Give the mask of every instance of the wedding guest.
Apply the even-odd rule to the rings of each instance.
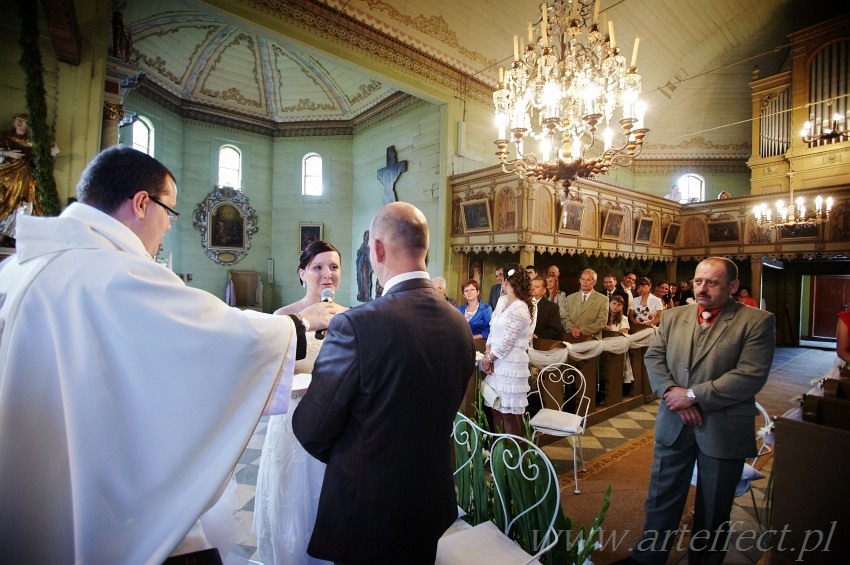
[[[534,308],[530,296],[530,282],[524,269],[518,264],[508,264],[503,286],[507,298],[505,309],[493,322],[484,357],[482,367],[488,374],[485,380],[497,393],[501,401],[501,405],[493,410],[495,429],[511,434],[523,435],[523,415],[528,404],[527,395],[530,389],[529,382],[530,373],[529,366],[528,348],[533,335],[534,325],[533,314]]]
[[[487,339],[490,333],[492,310],[488,304],[482,303],[479,299],[480,287],[477,281],[473,279],[468,279],[462,283],[462,291],[467,302],[459,307],[460,312],[463,314],[468,323],[474,339]]]
[[[491,310],[495,310],[499,299],[503,294],[502,287],[504,267],[498,266],[495,271],[497,283],[491,287],[487,303],[490,306]]]
[[[630,324],[658,325],[660,320],[663,309],[663,304],[660,299],[650,293],[651,283],[649,279],[644,276],[636,280],[636,289],[637,295],[633,301],[631,301],[628,315]]]
[[[533,265],[527,265],[525,268],[527,275],[528,273],[529,280],[533,280],[539,276],[539,272],[537,268]]]
[[[257,552],[263,563],[276,564],[313,564],[322,562],[307,555],[307,546],[314,526],[326,465],[305,451],[292,433],[291,416],[305,392],[305,388],[293,389],[287,413],[269,416],[257,477],[252,530],[257,537]],[[324,241],[317,241],[308,245],[301,255],[297,271],[301,284],[305,289],[305,297],[277,310],[275,314],[282,315],[293,314],[322,301],[322,292],[326,290],[337,292],[341,281],[341,259],[338,250],[331,244]],[[324,341],[312,331],[306,333],[307,345],[306,357],[295,362],[295,373],[309,375]],[[336,313],[344,312],[346,308],[334,302],[333,307]]]
[[[597,273],[591,269],[585,269],[580,276],[580,290],[567,297],[567,316],[564,323],[565,330],[575,338],[582,336],[590,336],[599,337],[605,326],[609,307],[609,302],[607,298],[593,288],[597,280]]]
[[[695,302],[692,289],[687,281],[680,281],[678,284],[677,289],[673,296],[673,301],[675,306],[683,306]]]
[[[606,328],[608,330],[618,332],[625,334],[629,332],[630,327],[627,316],[623,314],[625,302],[621,295],[613,295],[609,303],[609,310]]]
[[[22,202],[29,202],[33,205],[32,213],[37,216],[42,214],[34,172],[35,166],[35,158],[29,134],[28,115],[24,113],[20,113],[13,116],[13,129],[0,136],[0,221],[15,212]],[[53,145],[50,152],[51,156],[56,157],[60,152],[59,145]]]
[[[775,350],[775,319],[772,314],[736,303],[731,296],[738,288],[738,271],[733,261],[718,257],[711,257],[697,264],[694,290],[697,304],[676,308],[664,314],[664,321],[646,353],[645,362],[652,391],[662,399],[656,418],[654,451],[642,538],[634,547],[629,563],[663,564],[677,540],[695,464],[699,467],[688,557],[688,563],[722,563],[736,522],[730,520],[730,513],[746,458],[756,455],[755,426],[755,396],[766,383]]]
[[[546,277],[546,299],[554,303],[558,306],[560,319],[563,327],[567,316],[567,298],[564,292],[560,291],[559,286],[559,280],[557,275],[550,275]]]
[[[471,333],[462,315],[435,292],[425,268],[430,236],[426,219],[420,210],[407,203],[393,202],[380,209],[371,222],[369,244],[371,260],[377,278],[384,288],[383,297],[334,316],[313,369],[313,381],[293,414],[293,432],[307,451],[327,465],[315,526],[307,550],[311,556],[340,563],[363,564],[403,562],[413,564],[435,563],[438,539],[457,517],[450,438],[454,420],[474,367],[475,352]]]
[[[76,189],[80,201],[67,207],[58,218],[23,216],[18,223],[17,253],[0,265],[0,317],[4,322],[0,367],[0,511],[0,563],[162,563],[221,491],[267,403],[271,412],[286,412],[297,349],[306,350],[305,330],[325,328],[334,310],[331,304],[318,304],[301,310],[302,319],[235,309],[205,291],[187,286],[176,274],[151,258],[178,215],[175,177],[153,157],[122,145],[100,152],[84,170]]]
[[[741,285],[739,288],[736,298],[738,302],[750,307],[758,308],[758,305],[754,299],[750,295],[751,290],[749,286]]]
[[[653,294],[661,300],[664,310],[675,307],[673,300],[673,295],[670,288],[670,284],[666,281],[661,281],[656,286]]]
[[[545,280],[541,277],[536,277],[530,281],[530,294],[532,301],[536,308],[534,317],[535,321],[534,337],[545,339],[556,340],[562,339],[563,333],[563,328],[560,320],[559,309],[555,304],[545,299]]]
[[[624,277],[622,281],[620,286],[629,297],[629,299],[627,303],[627,307],[630,307],[631,302],[635,297],[637,295],[635,287],[635,283],[637,278],[634,273],[627,273]]]
[[[603,276],[603,287],[605,290],[605,294],[609,301],[615,296],[619,295],[624,301],[626,311],[628,310],[629,294],[618,285],[616,276],[610,273]]]
[[[446,295],[446,286],[447,284],[445,278],[439,276],[432,279],[433,285],[438,294],[439,294],[450,304],[455,307],[459,307],[455,299],[451,298]]]

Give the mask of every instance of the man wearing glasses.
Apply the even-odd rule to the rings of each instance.
[[[0,462],[0,562],[83,563],[162,562],[217,496],[265,408],[278,414],[287,410],[297,348],[305,350],[304,328],[326,329],[333,305],[323,303],[302,311],[303,320],[238,310],[203,290],[186,287],[177,275],[151,259],[177,216],[175,178],[162,164],[144,153],[119,145],[101,152],[86,168],[77,187],[79,199],[56,218],[22,217],[17,224],[17,253],[0,266]]]

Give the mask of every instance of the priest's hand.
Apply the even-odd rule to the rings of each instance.
[[[330,302],[319,302],[300,311],[299,315],[308,321],[311,331],[322,330],[327,328],[332,317],[338,312],[335,304]]]
[[[19,150],[8,150],[1,153],[2,157],[8,158],[16,160],[23,158],[23,153]]]

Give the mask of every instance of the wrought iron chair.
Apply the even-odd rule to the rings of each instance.
[[[578,478],[577,451],[581,459],[582,472],[586,471],[581,444],[581,437],[587,428],[587,415],[591,402],[586,393],[586,382],[583,373],[574,366],[563,363],[556,363],[547,366],[540,371],[537,378],[537,392],[540,398],[542,409],[529,421],[533,431],[533,440],[544,434],[572,439],[575,491],[576,495],[580,493]],[[565,407],[574,407],[574,412],[565,411]]]
[[[551,462],[538,446],[522,437],[485,431],[459,412],[455,420],[453,439],[456,468],[455,479],[459,508],[470,524],[460,519],[439,540],[436,563],[456,565],[465,563],[476,564],[482,563],[511,565],[537,563],[540,556],[553,549],[566,551],[566,539],[559,539],[559,533],[567,527],[561,510],[557,475]],[[512,537],[523,539],[530,547],[522,548]]]

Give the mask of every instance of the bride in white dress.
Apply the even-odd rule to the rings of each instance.
[[[307,336],[307,357],[296,362],[291,402],[287,414],[270,416],[258,472],[254,508],[253,531],[257,537],[258,554],[263,563],[286,564],[317,564],[326,562],[310,557],[306,552],[313,528],[326,465],[315,459],[304,450],[292,432],[291,416],[303,395],[322,343],[311,331]],[[307,294],[303,299],[277,310],[275,314],[288,314],[300,312],[306,307],[321,301],[321,292],[326,289],[337,291],[340,281],[340,254],[332,245],[322,240],[309,244],[301,256],[298,273]],[[340,312],[346,309],[341,306],[335,305]]]

